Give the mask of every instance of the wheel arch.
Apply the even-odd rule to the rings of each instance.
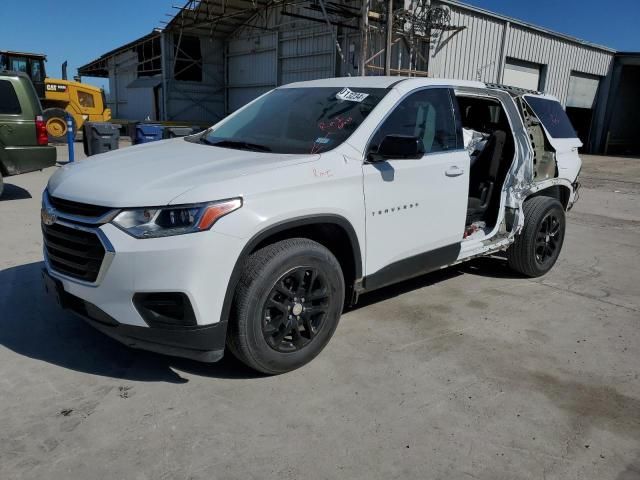
[[[316,241],[326,247],[335,255],[343,270],[347,290],[345,297],[349,302],[352,297],[353,290],[357,281],[362,278],[362,252],[356,232],[351,223],[343,216],[332,214],[314,215],[293,218],[268,226],[257,233],[246,243],[236,261],[228,284],[223,303],[220,321],[227,322],[230,315],[236,288],[246,258],[258,249],[275,242],[290,238],[306,238]]]
[[[547,186],[527,196],[525,200],[536,197],[544,196],[556,199],[562,204],[564,210],[566,211],[569,205],[569,202],[571,198],[572,190],[570,187],[562,183],[558,183],[553,185]]]
[[[68,101],[58,100],[44,99],[40,99],[42,107],[43,110],[56,109],[66,110],[67,107],[69,103]]]

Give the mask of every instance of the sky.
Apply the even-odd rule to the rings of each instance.
[[[484,9],[511,17],[564,34],[621,51],[640,51],[640,30],[637,25],[640,20],[640,0],[479,0],[464,0],[464,2]]]
[[[163,25],[160,21],[167,21],[171,18],[164,14],[177,12],[171,5],[182,5],[187,2],[182,0],[0,0],[2,4],[0,12],[0,50],[9,50],[42,53],[48,56],[46,67],[48,76],[57,78],[61,77],[61,64],[67,59],[69,78],[77,74],[77,68],[111,50],[136,39]],[[87,78],[86,82],[106,88],[108,84],[107,80]]]
[[[164,26],[161,22],[170,19],[166,14],[176,12],[172,5],[183,5],[185,0],[65,0],[55,2],[51,0],[2,0],[2,20],[0,28],[0,49],[43,53],[48,56],[47,71],[50,76],[59,77],[61,63],[67,59],[69,76],[75,75],[77,68],[113,49],[147,34],[154,28]],[[624,51],[640,51],[640,31],[637,24],[640,19],[640,0],[507,0],[465,0],[470,4],[585,40]],[[106,88],[106,81],[99,79],[85,79],[89,82]]]

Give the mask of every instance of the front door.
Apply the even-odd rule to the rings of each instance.
[[[375,151],[383,138],[390,134],[415,136],[422,139],[426,153],[421,159],[392,159],[363,165],[366,218],[366,271],[365,288],[371,289],[438,268],[457,260],[464,231],[468,196],[470,159],[462,145],[461,132],[456,123],[452,93],[447,88],[426,88],[412,93],[400,102],[378,128],[370,143],[368,151]]]

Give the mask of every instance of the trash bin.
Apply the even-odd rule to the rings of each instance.
[[[171,127],[165,127],[164,132],[164,138],[171,138],[189,136],[202,130],[198,127],[180,126],[173,126]]]
[[[83,134],[83,144],[85,155],[90,156],[115,150],[119,148],[120,130],[120,125],[102,122],[85,122]]]
[[[161,140],[163,139],[163,134],[164,126],[157,124],[137,124],[136,127],[135,144],[149,143],[150,142]]]

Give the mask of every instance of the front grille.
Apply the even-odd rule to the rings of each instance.
[[[59,224],[48,225],[42,225],[44,244],[50,266],[56,271],[74,278],[89,282],[96,282],[105,254],[105,248],[95,233],[76,229]]]
[[[101,217],[113,209],[114,208],[86,204],[62,199],[51,196],[49,196],[49,202],[56,210],[63,214],[76,215],[86,217]]]

